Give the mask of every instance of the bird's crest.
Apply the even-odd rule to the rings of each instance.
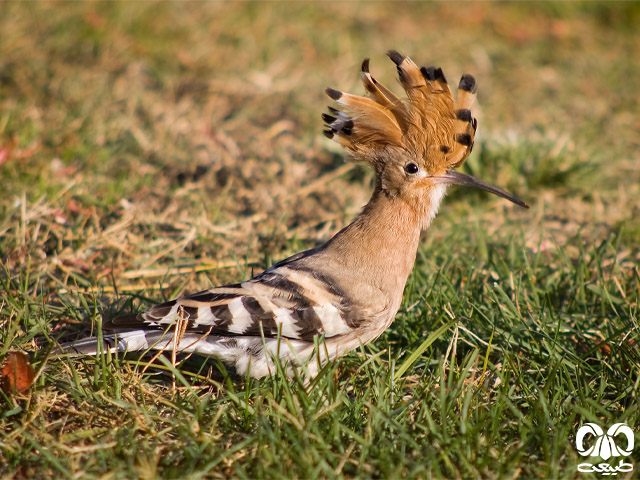
[[[476,119],[472,117],[470,108],[475,99],[476,83],[471,75],[463,74],[458,86],[457,102],[455,102],[442,70],[434,67],[419,67],[408,57],[392,50],[387,54],[397,67],[400,82],[408,98],[400,98],[376,80],[369,72],[369,59],[363,60],[361,77],[369,96],[363,97],[342,92],[329,88],[325,92],[342,107],[342,111],[329,107],[331,114],[322,114],[327,127],[324,133],[346,148],[358,160],[367,161],[377,167],[381,162],[385,162],[397,148],[422,161],[427,171],[431,173],[443,169],[459,167],[472,151],[477,124]]]

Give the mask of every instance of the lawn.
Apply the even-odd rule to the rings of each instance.
[[[624,422],[640,435],[640,123],[639,3],[295,3],[1,2],[0,17],[0,363],[10,351],[28,351],[37,374],[34,386],[21,394],[0,394],[0,478],[35,478],[596,478],[576,470],[579,463],[600,461],[577,454],[576,430],[587,422],[607,427]],[[529,211],[476,191],[453,188],[423,240],[397,319],[377,341],[328,365],[311,383],[278,375],[260,380],[231,377],[220,364],[192,356],[173,366],[170,357],[102,356],[97,358],[53,359],[46,354],[55,343],[99,332],[103,321],[198,289],[241,280],[294,253],[326,241],[358,212],[371,193],[371,171],[346,161],[340,148],[322,136],[321,113],[331,101],[322,93],[327,86],[363,94],[358,74],[362,58],[371,57],[371,70],[381,82],[397,87],[395,67],[384,55],[391,47],[409,55],[420,64],[441,66],[452,84],[464,72],[478,81],[478,136],[464,171],[507,188],[532,205]],[[627,458],[635,470],[611,478],[633,478],[640,467],[640,446]]]

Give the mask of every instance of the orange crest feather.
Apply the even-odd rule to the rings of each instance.
[[[390,90],[376,81],[369,71],[369,59],[365,59],[362,65],[361,78],[370,97],[363,97],[345,93],[329,88],[325,92],[342,107],[343,112],[330,107],[330,114],[322,114],[326,125],[325,135],[341,144],[357,159],[374,163],[382,161],[384,149],[397,148],[423,160],[425,168],[431,172],[445,168],[455,168],[462,164],[471,152],[478,122],[471,115],[470,108],[475,99],[476,86],[475,79],[470,75],[464,74],[459,83],[456,103],[441,69],[433,67],[419,67],[409,58],[391,49],[387,54],[397,66],[400,81],[408,98],[399,98]]]

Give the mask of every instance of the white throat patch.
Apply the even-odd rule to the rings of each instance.
[[[448,185],[446,184],[435,184],[429,194],[429,208],[426,212],[425,218],[423,219],[423,223],[422,228],[425,229],[428,227],[438,212],[440,204],[445,195],[447,191]]]

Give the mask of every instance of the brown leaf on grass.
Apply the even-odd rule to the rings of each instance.
[[[33,383],[35,376],[35,372],[33,368],[29,363],[28,357],[25,353],[19,352],[9,352],[5,358],[4,362],[0,371],[0,387],[7,395],[11,394],[20,393],[28,389]]]
[[[10,156],[10,152],[9,148],[5,147],[1,147],[3,148],[0,148],[0,165],[2,165]]]

